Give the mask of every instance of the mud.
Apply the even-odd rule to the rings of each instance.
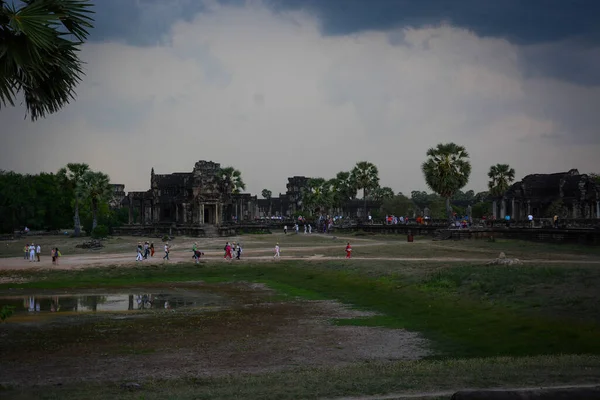
[[[262,285],[253,284],[211,285],[210,291],[230,297],[231,304],[216,308],[204,307],[156,311],[152,310],[132,312],[107,312],[58,316],[41,315],[11,320],[0,327],[0,350],[3,360],[0,366],[0,383],[7,385],[22,385],[67,383],[77,381],[117,381],[126,376],[131,379],[213,376],[222,374],[267,372],[298,366],[314,366],[337,365],[369,360],[395,360],[418,359],[430,354],[427,342],[417,334],[401,330],[363,327],[335,326],[330,319],[368,316],[373,314],[353,310],[333,301],[274,301],[273,292]]]

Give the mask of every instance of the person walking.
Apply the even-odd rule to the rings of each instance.
[[[51,253],[52,263],[53,265],[56,264],[56,252],[55,248],[52,248]]]
[[[274,253],[274,258],[280,258],[280,248],[279,243],[277,243],[274,249],[275,255]]]
[[[55,255],[56,261],[56,265],[59,265],[59,258],[63,256],[62,255],[58,248],[55,248]]]
[[[28,260],[29,250],[29,244],[26,244],[23,249],[24,253],[24,260]]]
[[[345,249],[346,255],[346,259],[347,259],[351,258],[352,248],[349,242],[348,242],[346,247]]]
[[[227,242],[224,249],[225,251],[224,259],[228,259],[231,260],[232,258],[232,248],[230,243],[228,242]]]
[[[240,260],[240,259],[242,252],[242,248],[240,243],[238,243],[237,248],[236,259],[239,260]]]
[[[149,244],[148,241],[145,241],[144,246],[144,254],[143,258],[146,259],[147,259],[150,252],[149,248]]]
[[[167,262],[169,259],[170,247],[168,242],[167,241],[164,247],[164,250],[165,254],[163,258],[164,261],[166,258]]]
[[[152,243],[150,243],[150,256],[153,257],[155,252],[154,244]]]
[[[136,261],[142,261],[143,259],[142,250],[143,252],[143,250],[141,242],[138,242],[137,248],[137,252]]]
[[[40,262],[41,250],[41,246],[38,244],[36,248],[36,252],[37,262]]]

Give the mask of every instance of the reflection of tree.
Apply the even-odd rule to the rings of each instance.
[[[100,304],[104,304],[107,300],[106,296],[83,296],[80,301],[81,305],[90,309],[93,311],[97,311],[97,305]]]

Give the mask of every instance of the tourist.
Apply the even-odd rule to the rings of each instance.
[[[36,252],[37,262],[40,262],[41,248],[42,247],[38,244],[36,248]]]
[[[297,234],[299,233],[299,225],[296,223],[294,227],[296,235]]]
[[[287,225],[284,225],[284,234],[287,234],[287,229],[288,231]]]
[[[143,252],[143,250],[141,242],[138,242],[137,248],[137,252],[136,261],[142,261],[143,259],[142,250]]]
[[[194,259],[196,264],[199,262],[197,254],[197,242],[194,242],[193,247],[192,245],[193,259]]]
[[[274,250],[275,251],[274,258],[280,258],[280,250],[279,243],[277,243]]]
[[[558,219],[559,219],[558,215],[554,215],[553,220],[553,222],[554,228],[558,228]]]
[[[151,243],[150,244],[150,256],[152,257],[154,256],[155,250],[153,242]]]
[[[227,259],[232,260],[232,248],[229,242],[227,242],[225,246],[225,252],[224,259]]]
[[[29,250],[29,244],[26,244],[23,249],[24,253],[24,259],[27,260],[28,260]]]
[[[533,215],[529,214],[528,217],[529,224],[532,229],[534,226]]]
[[[149,249],[149,244],[147,240],[144,244],[144,254],[143,258],[146,259],[147,259],[150,252]]]
[[[304,225],[304,234],[307,234],[307,225]]]
[[[34,243],[31,243],[29,247],[29,261],[31,262],[35,262],[35,247]]]
[[[164,246],[164,250],[165,254],[163,258],[163,260],[169,260],[170,247],[168,242],[166,242],[166,244]]]
[[[237,248],[236,259],[239,260],[240,260],[240,257],[242,253],[242,248],[240,243],[237,244]]]
[[[58,248],[55,248],[55,253],[56,265],[59,265],[59,258],[63,256],[62,255]]]
[[[56,262],[56,252],[55,248],[52,248],[51,252],[52,264],[54,265]]]
[[[346,247],[345,249],[346,255],[346,259],[352,258],[351,257],[352,248],[351,246],[349,242],[348,242]]]
[[[311,234],[312,232],[312,227],[309,223],[308,228],[308,233]]]

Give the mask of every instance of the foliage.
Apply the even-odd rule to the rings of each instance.
[[[81,222],[79,212],[79,207],[81,200],[81,194],[79,191],[75,190],[82,182],[83,175],[90,170],[89,165],[84,163],[68,163],[67,165],[59,170],[58,174],[62,187],[67,190],[74,193],[74,214],[73,218],[74,224],[74,236],[79,236],[80,232]]]
[[[484,216],[488,216],[492,214],[492,202],[483,201],[479,202],[472,206],[472,217],[477,218],[481,218]]]
[[[379,186],[379,179],[378,168],[372,163],[365,161],[360,161],[355,165],[350,174],[352,183],[353,181],[355,191],[363,189],[363,194],[364,208],[363,217],[366,218],[367,212],[367,201],[369,192],[378,188]]]
[[[106,238],[109,234],[109,230],[107,226],[103,225],[97,225],[91,232],[91,237],[98,239]]]
[[[270,200],[272,197],[272,193],[271,191],[267,189],[263,189],[261,193],[262,197],[265,199]]]
[[[87,171],[83,175],[75,190],[76,196],[83,200],[87,201],[91,204],[92,218],[92,231],[96,228],[97,224],[99,207],[110,200],[112,195],[112,189],[110,185],[110,179],[108,175],[101,172]]]
[[[77,55],[82,43],[86,40],[93,21],[90,16],[92,3],[86,0],[23,0],[19,7],[0,0],[0,107],[14,106],[18,93],[22,92],[28,112],[33,120],[58,111],[76,97],[75,88],[83,76],[82,64]]]
[[[3,305],[1,309],[0,307],[0,322],[4,322],[7,319],[12,315],[14,311],[14,307],[12,306]]]
[[[490,179],[488,183],[489,192],[492,196],[497,197],[501,197],[508,189],[515,178],[515,170],[507,164],[497,164],[490,167],[490,171],[488,172],[488,176]]]
[[[565,217],[566,212],[566,208],[562,200],[561,199],[557,199],[552,203],[550,205],[545,211],[544,216],[547,217],[551,218],[555,215],[556,215],[561,218]]]
[[[334,206],[335,190],[335,182],[332,180],[326,180],[323,178],[310,178],[307,185],[304,189],[303,196],[303,208],[311,214],[324,214],[329,209]]]
[[[384,201],[384,200],[393,198],[395,195],[393,190],[389,187],[378,187],[371,191],[372,192],[370,197],[374,200],[377,201]]]
[[[38,175],[25,175],[12,172],[0,171],[0,231],[11,233],[15,230],[21,230],[26,226],[33,230],[51,230],[60,229],[71,225],[73,189],[62,187],[60,177],[54,174],[42,173]]]
[[[333,201],[335,207],[339,208],[343,208],[346,203],[356,197],[356,186],[352,176],[350,172],[341,171],[336,174],[336,177],[332,180],[334,192],[334,196]]]
[[[399,194],[393,197],[383,200],[382,208],[382,212],[388,215],[405,216],[412,214],[415,206],[412,200],[402,194]]]
[[[243,190],[245,190],[246,186],[242,179],[241,172],[233,167],[229,166],[230,167],[221,168],[218,170],[215,176],[216,183],[222,193],[229,194],[233,193],[238,195]]]
[[[440,143],[434,148],[430,148],[427,152],[427,159],[422,165],[422,170],[425,177],[426,184],[434,191],[446,199],[446,208],[448,215],[448,219],[452,221],[452,210],[450,206],[450,200],[456,193],[456,192],[467,184],[471,171],[471,166],[469,160],[469,155],[464,147],[453,143],[444,144]]]

